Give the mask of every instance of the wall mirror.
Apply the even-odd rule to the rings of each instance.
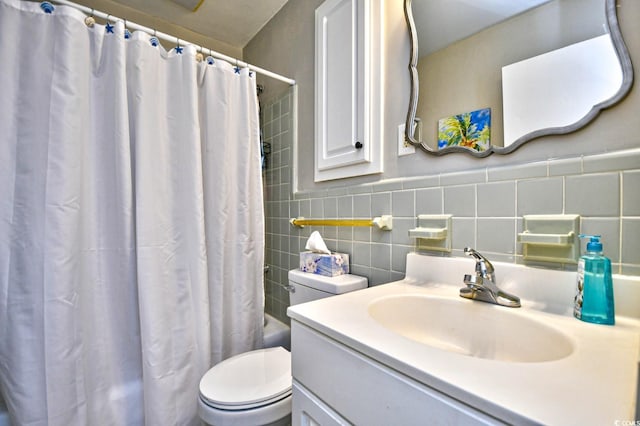
[[[599,112],[622,100],[633,84],[633,68],[618,25],[616,0],[405,0],[405,14],[410,33],[411,45],[410,59],[411,93],[405,132],[406,141],[435,156],[461,151],[477,157],[510,153],[529,141],[544,136],[570,133],[579,129],[595,119]]]

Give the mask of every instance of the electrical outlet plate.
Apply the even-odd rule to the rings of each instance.
[[[415,147],[405,140],[405,135],[405,123],[398,125],[397,142],[398,140],[398,156],[402,156],[409,155],[415,153]]]

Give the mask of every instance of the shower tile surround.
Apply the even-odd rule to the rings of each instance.
[[[388,180],[367,184],[292,194],[293,135],[292,130],[292,96],[289,90],[263,107],[263,132],[266,142],[271,143],[272,153],[265,173],[266,261],[270,268],[265,281],[266,311],[287,323],[288,294],[285,288],[288,270],[298,267],[299,255],[312,231],[319,230],[330,250],[349,253],[352,273],[368,277],[370,286],[404,278],[406,253],[415,250],[415,242],[408,237],[408,229],[415,227],[417,214],[453,214],[453,256],[464,256],[462,251],[465,246],[473,246],[494,261],[522,263],[522,245],[516,242],[518,232],[522,232],[522,216],[530,214],[581,214],[581,232],[602,234],[606,255],[611,259],[614,273],[640,276],[640,149],[587,156],[581,156],[503,167],[482,167],[482,160],[478,160],[478,168],[462,173],[443,174]],[[320,218],[374,217],[384,214],[393,214],[393,231],[381,231],[376,228],[316,227],[294,228],[289,223],[289,219],[298,216]],[[539,264],[544,267],[575,270],[575,265]]]

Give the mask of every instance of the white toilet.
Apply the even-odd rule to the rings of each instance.
[[[291,355],[285,348],[278,346],[248,352],[234,356],[216,365],[207,372],[200,381],[200,392],[198,408],[200,418],[208,425],[223,426],[289,425],[291,412]],[[288,275],[290,290],[290,304],[293,305],[365,288],[367,287],[367,278],[348,274],[334,277],[329,277],[293,270]]]

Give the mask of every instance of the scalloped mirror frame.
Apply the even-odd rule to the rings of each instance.
[[[610,35],[621,66],[623,77],[621,86],[617,93],[609,99],[594,105],[586,115],[576,122],[568,126],[539,129],[522,136],[506,147],[496,147],[492,145],[487,150],[479,152],[462,147],[449,147],[441,149],[433,149],[424,141],[419,141],[415,139],[412,131],[416,116],[419,92],[419,81],[417,68],[418,60],[418,45],[416,28],[411,9],[412,0],[404,0],[404,12],[410,35],[410,57],[409,68],[411,83],[411,89],[409,105],[405,127],[405,140],[411,144],[420,147],[422,151],[438,156],[459,152],[468,154],[479,158],[486,157],[494,153],[499,154],[510,154],[529,141],[546,136],[567,134],[577,131],[595,119],[601,111],[618,103],[627,95],[633,84],[633,69],[629,53],[623,39],[617,19],[616,0],[605,0],[605,9],[607,28]]]

